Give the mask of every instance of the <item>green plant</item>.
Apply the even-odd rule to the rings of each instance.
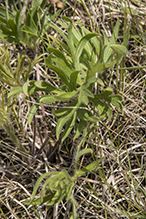
[[[65,44],[57,38],[52,37],[59,49],[51,47],[53,46],[48,44],[48,51],[51,53],[45,60],[46,65],[56,73],[61,81],[61,86],[58,88],[49,84],[49,82],[39,81],[27,81],[20,90],[27,96],[40,90],[50,94],[44,95],[38,99],[37,103],[32,106],[28,118],[28,122],[30,123],[39,105],[42,105],[46,103],[51,103],[60,101],[65,102],[69,101],[68,104],[55,111],[55,115],[59,118],[56,130],[56,135],[58,139],[65,124],[66,125],[62,139],[63,142],[70,133],[74,126],[76,129],[76,133],[74,137],[76,139],[89,124],[94,123],[108,117],[109,119],[112,115],[111,104],[123,110],[120,102],[124,99],[118,94],[112,95],[112,90],[110,87],[104,88],[104,84],[98,75],[103,73],[107,69],[112,67],[126,55],[127,50],[125,46],[116,44],[117,36],[118,38],[119,20],[114,28],[114,32],[109,42],[104,32],[104,39],[96,33],[92,33],[81,25],[79,30],[75,27],[70,19],[64,17],[65,22],[63,24],[60,20],[58,23],[67,30],[67,37],[56,25],[50,24],[51,27],[55,29],[66,42]],[[10,96],[18,90],[15,90],[8,95]],[[99,93],[97,95],[97,89]]]
[[[77,203],[72,193],[75,182],[80,176],[84,175],[88,172],[94,172],[94,170],[98,170],[100,168],[99,166],[100,162],[105,158],[101,158],[95,161],[79,170],[78,167],[77,163],[79,162],[80,157],[88,153],[93,153],[93,152],[90,148],[86,149],[80,150],[82,143],[83,145],[83,140],[82,140],[77,151],[76,156],[75,158],[76,162],[75,172],[73,177],[71,177],[65,169],[60,172],[49,172],[42,175],[38,180],[35,185],[30,201],[25,201],[25,204],[29,205],[31,204],[36,205],[44,203],[45,203],[48,210],[50,206],[57,204],[58,204],[65,198],[66,201],[71,201],[73,208],[72,212],[70,216],[70,218],[75,219],[77,215],[76,216],[76,211]],[[36,197],[36,193],[40,185],[40,184],[44,179],[46,183],[44,183],[40,193],[39,198],[34,198]],[[48,177],[47,179],[45,178]]]
[[[104,84],[98,75],[103,73],[106,69],[114,66],[117,62],[119,63],[126,54],[127,50],[125,46],[116,44],[117,36],[118,38],[119,21],[117,21],[111,40],[108,42],[106,35],[104,33],[104,39],[96,33],[92,33],[81,25],[79,30],[75,27],[70,19],[64,17],[65,23],[59,22],[67,31],[67,36],[56,26],[50,24],[63,38],[67,42],[65,43],[54,37],[51,38],[56,42],[57,49],[48,44],[48,50],[51,54],[44,60],[47,66],[57,73],[60,85],[58,88],[44,81],[30,81],[24,84],[24,85],[21,89],[26,96],[36,93],[38,91],[43,91],[50,94],[44,95],[38,99],[37,103],[33,105],[29,113],[28,121],[30,123],[37,110],[38,106],[47,103],[51,103],[60,101],[68,104],[53,112],[59,118],[56,129],[56,136],[58,139],[65,124],[66,124],[64,132],[61,138],[62,142],[68,137],[73,128],[77,130],[74,139],[78,137],[83,133],[87,133],[87,129],[97,122],[107,117],[111,118],[112,114],[111,105],[114,105],[122,110],[122,106],[120,102],[124,99],[118,94],[112,95],[113,91],[110,87],[104,88]],[[32,194],[31,201],[26,203],[36,205],[42,203],[48,203],[45,205],[49,207],[60,202],[64,197],[67,201],[71,200],[73,207],[73,213],[71,218],[76,218],[76,202],[71,194],[73,189],[75,180],[80,176],[99,168],[98,166],[103,158],[97,160],[80,170],[78,170],[78,161],[81,156],[87,153],[92,153],[91,148],[80,150],[80,145],[76,153],[75,166],[75,172],[73,177],[70,176],[66,170],[59,172],[51,172],[43,174],[38,180]],[[51,176],[45,181],[41,192],[41,196],[35,200],[33,200],[36,194],[38,188],[42,180],[47,176]],[[98,88],[95,88],[96,83]]]
[[[21,151],[26,152],[24,148],[21,144],[17,137],[15,136],[14,131],[11,126],[12,126],[11,113],[12,115],[12,108],[15,102],[15,100],[14,96],[9,97],[8,91],[5,86],[5,85],[9,86],[10,90],[11,90],[12,94],[19,93],[20,93],[21,88],[28,80],[30,71],[35,64],[41,60],[41,56],[36,59],[35,61],[31,62],[29,58],[26,56],[19,57],[21,56],[18,52],[17,63],[17,67],[13,69],[13,63],[10,62],[8,47],[4,41],[4,48],[0,47],[0,54],[1,52],[0,61],[0,72],[1,92],[1,97],[0,118],[0,124],[6,131],[10,137],[11,139],[15,144]],[[24,67],[24,62],[28,63],[28,67]]]
[[[24,0],[23,0],[24,6],[22,6],[22,4],[20,0],[19,0],[17,6],[15,2],[12,3],[11,10],[8,8],[9,5],[7,0],[6,9],[4,7],[0,7],[0,28],[1,26],[0,36],[4,38],[6,40],[11,43],[20,43],[28,46],[29,47],[36,47],[37,42],[41,39],[46,32],[46,28],[48,25],[48,18],[52,20],[54,20],[57,15],[58,17],[58,15],[60,11],[55,14],[51,16],[48,11],[49,7],[45,9],[47,2],[47,0],[35,1],[36,0],[31,1],[31,6],[29,3],[28,6]]]

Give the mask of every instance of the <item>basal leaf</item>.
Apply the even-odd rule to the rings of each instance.
[[[56,42],[58,46],[59,44],[59,48],[60,46],[66,53],[71,55],[70,49],[67,44],[64,43],[60,40],[53,36],[51,36],[49,37],[55,41],[53,42]],[[49,46],[50,46],[50,45],[49,44]]]
[[[112,111],[110,107],[108,106],[107,105],[106,113],[108,117],[109,120],[112,116]]]
[[[51,201],[54,196],[55,193],[53,193],[49,195],[43,197],[43,201],[41,197],[36,199],[34,199],[31,201],[24,201],[23,203],[27,205],[31,205],[31,204],[35,205],[39,205],[45,203],[49,201]]]
[[[117,94],[113,96],[111,96],[112,101],[113,100],[118,101],[124,101],[124,99],[121,95]]]
[[[100,51],[100,41],[96,38],[92,38],[91,41],[95,48],[98,55],[99,55]],[[80,25],[81,30],[86,34],[91,33],[89,30],[84,27],[85,26]]]
[[[73,60],[75,59],[75,42],[73,32],[73,24],[72,20],[66,17],[64,17],[65,20],[69,22],[68,33],[69,44],[68,45],[70,49]]]
[[[104,39],[104,44],[106,47],[109,43],[108,38],[105,32],[102,30],[102,32]]]
[[[111,55],[112,55],[112,50],[109,44],[104,48],[104,51],[103,62],[106,63]]]
[[[36,58],[31,64],[31,67],[35,66],[35,65],[41,61],[42,61],[43,58],[41,58],[45,55],[43,54],[42,54]]]
[[[4,17],[6,18],[7,17],[7,13],[5,7],[1,6],[0,6],[0,14]],[[9,18],[14,19],[14,17],[13,12],[12,14],[9,10],[8,12],[9,16],[8,14]]]
[[[85,89],[84,90],[84,95],[86,95],[88,97],[94,98],[94,94],[93,96],[92,92],[89,91],[91,90]]]

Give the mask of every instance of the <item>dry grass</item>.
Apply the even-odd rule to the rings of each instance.
[[[104,30],[109,38],[118,17],[120,20],[120,31],[119,35],[123,36],[123,29],[126,30],[129,23],[131,38],[129,39],[128,52],[123,67],[128,69],[107,71],[101,78],[105,80],[105,84],[109,84],[116,92],[118,90],[124,98],[124,113],[118,112],[113,109],[114,115],[110,121],[105,120],[89,131],[88,137],[83,147],[90,147],[95,151],[93,156],[87,155],[82,157],[81,161],[81,165],[87,165],[95,158],[105,157],[101,164],[101,170],[94,173],[89,173],[85,176],[80,177],[77,181],[72,193],[78,204],[77,209],[78,218],[113,218],[118,219],[129,218],[146,218],[146,114],[146,106],[144,102],[144,97],[146,94],[146,70],[140,67],[146,65],[146,37],[145,33],[146,23],[146,1],[121,1],[114,0],[112,1],[101,0],[83,1],[87,10],[74,0],[67,1],[67,5],[62,14],[69,16],[77,23],[78,18],[83,25],[89,25],[95,31],[99,31]],[[14,116],[14,124],[15,130],[21,142],[30,153],[27,157],[28,163],[23,160],[24,156],[9,139],[6,133],[1,128],[0,133],[0,158],[1,162],[0,167],[1,176],[0,183],[0,218],[55,218],[53,219],[70,218],[69,213],[71,210],[71,204],[63,199],[60,204],[52,207],[47,211],[45,205],[31,206],[26,206],[23,202],[32,195],[33,188],[38,178],[44,173],[48,171],[60,171],[64,168],[71,173],[73,170],[73,151],[80,141],[73,141],[72,136],[63,144],[56,140],[55,133],[56,122],[54,116],[52,115],[50,106],[45,106],[45,123],[42,119],[42,112],[40,107],[37,113],[35,145],[35,154],[38,157],[31,157],[32,153],[34,134],[33,125],[29,126],[27,122],[28,111],[35,99],[26,100],[23,96],[19,97],[17,104],[13,107],[18,119],[18,122]],[[11,51],[11,59],[14,60],[16,52],[25,53],[24,48],[13,45]],[[44,63],[39,63],[38,67],[40,71],[41,78],[45,80],[47,74]],[[49,140],[44,149],[38,154],[40,147],[46,136],[49,136]],[[35,75],[36,69],[34,68],[30,77],[35,79]],[[29,50],[28,55],[33,58],[33,54]],[[135,69],[129,69],[126,67],[133,67],[140,66]],[[51,84],[56,82],[50,76]],[[126,4],[127,6],[127,13],[123,11]],[[121,37],[118,42],[122,42]],[[60,106],[54,106],[55,109]],[[52,77],[53,73],[49,72]],[[42,140],[40,137],[41,132]]]

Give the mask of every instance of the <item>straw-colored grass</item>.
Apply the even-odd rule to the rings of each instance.
[[[66,5],[63,9],[58,19],[62,19],[62,15],[69,17],[73,20],[77,27],[79,22],[86,27],[93,31],[101,34],[103,30],[109,39],[112,35],[114,27],[118,17],[120,22],[120,27],[118,43],[121,44],[129,28],[130,36],[127,48],[128,52],[125,58],[119,66],[115,66],[111,69],[108,69],[100,76],[106,86],[110,86],[114,92],[122,95],[124,99],[123,104],[123,113],[113,107],[113,115],[110,120],[104,119],[89,129],[84,142],[81,146],[82,148],[92,148],[93,154],[85,154],[78,160],[78,169],[88,165],[97,159],[104,158],[100,164],[100,169],[93,171],[89,171],[75,180],[71,194],[75,201],[76,209],[76,218],[122,219],[125,218],[129,219],[146,218],[146,104],[146,7],[146,1],[126,0],[117,0],[109,1],[103,0],[81,1],[67,0]],[[20,95],[14,101],[13,106],[9,112],[11,119],[9,122],[15,126],[13,132],[18,138],[28,154],[15,145],[12,138],[10,139],[4,128],[4,123],[0,130],[0,172],[1,176],[0,183],[0,218],[25,218],[58,219],[64,218],[69,219],[73,210],[71,202],[64,199],[47,209],[46,203],[35,205],[26,203],[30,198],[37,180],[45,173],[51,171],[60,172],[65,169],[72,177],[75,169],[74,157],[78,146],[83,138],[82,134],[77,140],[73,140],[74,134],[73,130],[69,136],[62,144],[61,139],[57,140],[55,133],[57,122],[56,118],[52,112],[62,106],[56,103],[51,105],[47,104],[39,108],[33,121],[29,126],[27,119],[31,106],[36,102],[37,96],[32,96],[26,99],[24,95]],[[34,56],[38,56],[45,51],[44,43],[39,42],[36,55],[33,50],[21,45],[10,44],[9,49],[11,64],[13,63],[13,70],[17,65],[17,53],[23,54],[27,54],[33,62]],[[59,86],[58,76],[51,70],[47,69],[44,62],[40,61],[32,70],[30,74],[30,80],[36,80],[36,72],[39,72],[39,76],[41,80],[49,80],[53,86]],[[0,87],[0,102],[6,106],[7,102],[3,102],[10,90],[10,86],[1,82]],[[59,34],[52,29],[48,29],[48,34],[59,38]],[[43,182],[41,182],[35,198],[39,198]],[[58,10],[56,3],[51,6],[51,10]],[[2,41],[0,46],[4,47]],[[59,27],[64,31],[64,27]]]

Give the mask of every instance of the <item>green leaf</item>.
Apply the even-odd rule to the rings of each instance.
[[[7,24],[7,19],[6,19],[1,16],[0,17],[0,22],[5,24],[6,26]]]
[[[36,58],[31,64],[31,67],[35,66],[35,65],[41,61],[42,61],[42,56],[43,58],[44,54],[42,54]]]
[[[37,102],[36,100],[36,104],[34,104],[31,108],[29,112],[28,119],[28,124],[30,124],[32,120],[32,119],[36,112],[40,104],[43,104],[55,102],[56,100],[53,95],[46,95],[42,96]]]
[[[74,126],[76,121],[77,113],[75,110],[74,114],[70,120],[70,122],[69,120],[65,128],[64,133],[61,140],[62,142],[67,138]]]
[[[77,109],[77,114],[79,118],[85,120],[83,121],[88,121],[95,122],[95,124],[98,120],[99,122],[99,118],[95,117],[86,107],[82,107],[82,106]]]
[[[84,90],[84,95],[86,95],[88,97],[94,98],[94,95],[89,91],[91,90],[85,89]]]
[[[29,112],[28,118],[28,122],[29,126],[31,122],[33,118],[33,117],[35,114],[39,106],[39,102],[38,104],[39,101],[36,101],[36,105],[35,103],[31,108]]]
[[[80,121],[77,127],[76,133],[74,137],[74,139],[78,138],[83,131],[87,126],[87,121],[85,121],[82,119],[80,119]]]
[[[77,78],[80,71],[73,71],[70,76],[70,82],[69,86],[71,91],[75,90],[77,86]]]
[[[17,37],[17,27],[13,19],[9,19],[8,22],[8,24],[10,28],[11,29],[14,36]]]
[[[25,83],[24,84],[22,88],[23,89],[23,93],[27,96],[29,95],[28,92],[28,87],[30,83],[30,81],[29,81]]]
[[[62,129],[65,124],[73,115],[75,110],[73,109],[68,115],[63,117],[58,120],[56,131],[56,135],[57,139],[58,139]]]
[[[65,107],[62,108],[55,111],[55,115],[59,117],[69,113],[72,111],[72,108],[63,108]]]
[[[1,25],[1,29],[5,35],[9,35],[10,33],[10,37],[12,35],[12,31],[8,28],[2,24]]]
[[[45,173],[41,176],[39,178],[36,183],[34,187],[33,192],[30,199],[32,200],[30,201],[32,201],[36,194],[37,190],[39,187],[41,182],[44,178],[50,174],[57,173],[55,172],[47,172],[49,173]]]
[[[112,36],[109,43],[108,44],[108,40],[105,34],[104,33],[104,38],[105,42],[104,43],[105,47],[104,51],[103,62],[106,63],[111,55],[112,55],[112,50],[110,46],[111,45],[116,43],[118,35],[119,29],[119,19],[118,19],[115,26]]]
[[[67,185],[66,190],[66,199],[67,201],[70,200],[71,193],[74,186],[74,182],[71,182]]]
[[[67,44],[69,44],[69,40],[62,30],[52,23],[49,24],[51,28],[52,27],[54,29],[63,37]]]
[[[45,7],[48,1],[49,0],[42,0],[41,3],[40,8],[43,10]],[[40,9],[40,11],[41,11],[41,10]]]
[[[82,38],[79,42],[77,46],[77,49],[75,53],[75,63],[76,61],[75,65],[77,70],[81,69],[79,67],[79,60],[82,52],[86,43],[93,37],[97,36],[99,34],[95,33],[90,33],[88,34],[83,37]]]
[[[55,194],[56,193],[53,193],[49,195],[43,197],[43,201],[41,197],[36,199],[32,201],[24,201],[23,203],[27,205],[31,205],[31,204],[35,205],[39,205],[45,203],[49,201],[51,201]]]
[[[45,60],[46,65],[56,72],[62,81],[64,83],[68,86],[69,86],[69,82],[67,77],[64,71],[52,64],[51,65],[51,61],[52,55],[49,55]]]
[[[69,41],[68,45],[70,49],[72,57],[73,57],[73,61],[75,58],[75,42],[73,32],[73,27],[72,20],[66,17],[64,17],[65,21],[68,22],[69,22],[68,33],[68,37]]]
[[[23,16],[21,16],[21,12],[22,11],[18,10],[15,17],[16,27],[18,33],[21,29],[21,27]]]
[[[111,99],[111,104],[112,104],[120,109],[122,112],[123,114],[123,108],[121,103],[117,101]]]
[[[104,44],[106,47],[109,43],[108,38],[105,32],[102,30],[103,35],[104,39]]]
[[[60,117],[61,116],[67,114],[69,114],[72,110],[76,108],[77,110],[77,99],[73,100],[68,106],[64,107],[63,107],[55,111],[55,115]]]
[[[97,109],[100,117],[100,119],[104,119],[108,113],[108,116],[113,115],[110,113],[112,113],[108,105],[103,102],[99,99],[95,97],[95,98],[90,100],[93,102]]]
[[[51,206],[52,206],[57,203],[59,204],[62,199],[63,199],[65,195],[64,193],[63,195],[61,190],[58,190],[55,194],[53,198],[52,197],[52,201],[46,204],[48,206],[46,207]]]
[[[87,73],[87,76],[86,81],[87,81],[91,78],[97,73],[101,73],[105,68],[104,64],[103,63],[99,63],[98,66],[96,63],[96,68],[91,61],[90,63],[89,61],[90,68]]]
[[[71,55],[70,49],[67,44],[64,43],[55,37],[51,36],[51,39],[53,39],[55,43],[56,42],[59,46],[60,47],[66,52],[66,53]]]
[[[24,62],[27,57],[28,56],[22,56],[20,60],[20,55],[18,52],[18,58],[17,56],[18,63],[17,67],[14,73],[15,75],[16,80],[19,81],[22,74],[22,71],[26,71],[26,69],[24,69]]]
[[[43,96],[39,99],[39,103],[44,104],[55,102],[56,102],[56,98],[52,95],[45,95]]]
[[[100,168],[99,165],[99,164],[104,158],[105,157],[101,158],[93,162],[80,170],[76,171],[76,172],[73,179],[75,180],[76,179],[80,176],[86,173],[87,172],[91,172]]]
[[[76,90],[69,92],[65,92],[62,94],[58,95],[54,95],[54,98],[59,101],[67,101],[74,97],[78,92],[78,90]]]
[[[104,90],[104,92],[103,93],[95,95],[94,97],[100,99],[104,99],[109,98],[107,97],[113,93],[113,92],[112,88],[108,87]]]
[[[15,80],[7,71],[4,66],[5,65],[0,64],[0,69],[3,75],[7,78],[14,82],[15,82]]]
[[[105,110],[108,117],[109,120],[112,116],[112,111],[110,107],[108,106],[104,108],[107,108]]]
[[[97,83],[99,83],[103,88],[104,84],[100,78],[97,78],[93,77],[89,79],[81,86],[85,89],[85,88],[89,88],[90,85],[96,82]]]
[[[93,38],[91,39],[92,45],[93,43],[92,48],[93,46],[93,44],[96,50],[96,52],[99,56],[100,50],[100,42],[97,38]],[[86,34],[91,33],[89,30],[84,27],[85,26],[80,25],[80,27],[83,33],[84,32]]]
[[[78,102],[79,106],[81,103],[85,103],[83,104],[88,105],[89,102],[88,97],[85,92],[85,89],[81,89],[80,94],[79,92]]]
[[[12,96],[13,95],[18,94],[22,92],[23,92],[23,91],[22,87],[18,87],[16,88],[15,88],[8,93],[8,98]]]
[[[113,44],[115,44],[117,40],[119,29],[119,19],[118,19],[114,28],[113,33],[110,40],[110,45]]]
[[[111,96],[112,101],[113,100],[118,101],[124,101],[124,99],[121,95],[117,94],[113,96]]]
[[[92,155],[93,151],[91,148],[84,148],[86,149],[82,149],[78,154],[76,160],[78,163],[79,158],[84,155],[90,153],[91,153]]]
[[[127,48],[125,46],[117,44],[113,44],[109,46],[117,53],[119,58],[123,57],[121,56],[126,56],[127,52]]]
[[[6,8],[2,6],[0,6],[0,14],[4,16],[2,17],[7,17],[7,15]],[[8,10],[9,18],[13,19],[14,17],[13,13],[12,13],[9,11]]]
[[[37,90],[45,91],[46,92],[50,92],[59,94],[63,93],[62,90],[59,89],[53,86],[47,82],[43,81],[35,81],[34,85],[38,88],[40,88]]]
[[[60,68],[63,68],[61,69],[67,73],[65,74],[69,76],[71,74],[72,68],[70,64],[67,60],[64,54],[62,54],[64,53],[58,50],[59,49],[52,48],[48,48],[49,51],[53,53],[57,58],[58,56],[58,59],[53,58],[53,62],[54,60],[58,65]]]

